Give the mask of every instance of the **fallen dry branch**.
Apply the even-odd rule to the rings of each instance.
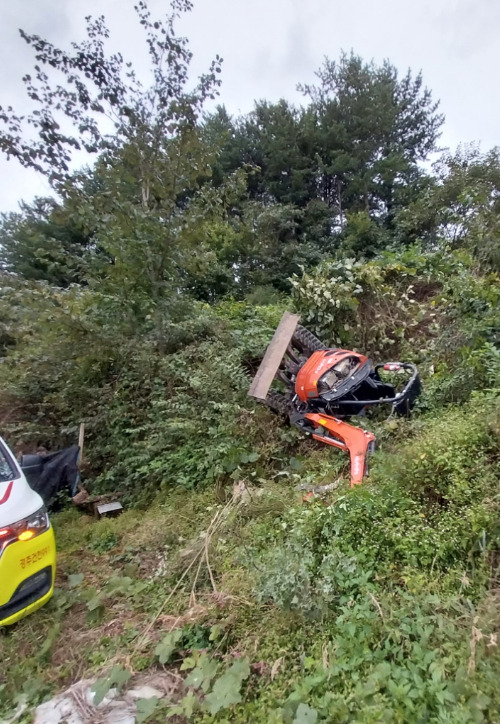
[[[149,622],[143,632],[139,637],[132,653],[132,656],[139,651],[144,645],[151,630],[162,614],[171,599],[180,588],[192,568],[198,563],[194,580],[191,587],[190,596],[190,608],[192,609],[196,603],[195,588],[204,560],[207,566],[214,594],[218,593],[209,561],[209,549],[210,543],[213,537],[223,524],[231,510],[237,507],[239,503],[232,498],[224,507],[218,511],[212,519],[208,527],[204,538],[203,543],[190,562],[169,594],[162,603],[158,610]]]

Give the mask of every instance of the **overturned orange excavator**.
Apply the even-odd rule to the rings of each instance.
[[[391,405],[394,414],[407,415],[422,387],[417,369],[412,363],[392,362],[373,365],[366,356],[350,350],[327,348],[310,331],[299,325],[300,316],[285,312],[254,378],[248,394],[263,403],[317,440],[349,452],[351,465],[351,486],[359,484],[368,473],[367,454],[375,449],[375,437],[372,433],[350,424],[346,420],[355,415],[364,415],[373,406],[382,404]],[[399,373],[403,376],[402,389],[398,390],[392,381],[383,381],[384,373]],[[281,384],[281,391],[270,387],[276,379]]]

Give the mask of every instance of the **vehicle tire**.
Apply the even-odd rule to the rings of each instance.
[[[292,344],[302,352],[307,354],[311,354],[316,351],[328,349],[313,333],[312,333],[301,325],[297,325],[296,329],[292,337]]]
[[[274,413],[287,417],[289,412],[288,407],[287,398],[282,394],[273,390],[268,392],[265,403]]]

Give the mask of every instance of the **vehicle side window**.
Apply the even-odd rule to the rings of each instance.
[[[6,456],[2,448],[0,446],[0,482],[5,482],[13,479],[19,476],[13,468],[9,460]]]

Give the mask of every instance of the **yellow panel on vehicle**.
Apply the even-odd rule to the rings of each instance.
[[[50,598],[53,592],[56,560],[56,550],[53,530],[51,526],[47,531],[28,540],[15,542],[8,545],[0,556],[0,625],[8,625],[13,623],[42,605]],[[15,601],[23,602],[23,586],[26,586],[25,604],[20,609]]]

